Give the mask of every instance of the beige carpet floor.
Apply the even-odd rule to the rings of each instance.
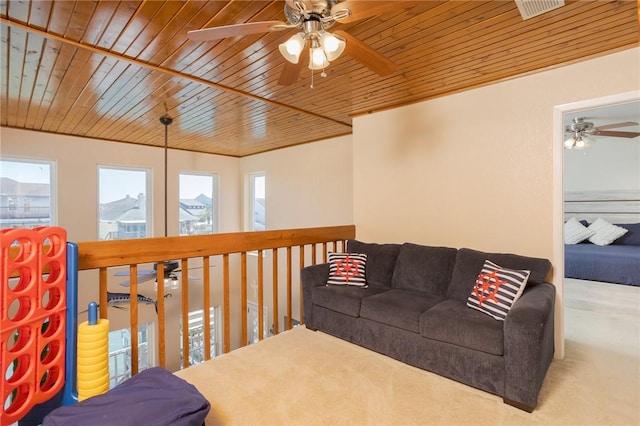
[[[640,425],[640,288],[571,280],[566,291],[566,358],[553,362],[545,380],[536,410],[530,414],[504,404],[501,398],[402,363],[319,332],[313,332],[300,327],[177,373],[181,377],[192,383],[211,401],[212,408],[205,424],[257,425],[542,425]]]

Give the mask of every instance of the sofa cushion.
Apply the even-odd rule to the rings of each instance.
[[[473,289],[467,300],[467,306],[480,311],[498,320],[504,321],[510,309],[522,294],[528,279],[530,271],[526,270],[519,270],[504,268],[492,262],[487,260],[480,271]]]
[[[361,301],[364,297],[375,295],[388,290],[387,288],[375,286],[370,286],[366,288],[362,287],[336,286],[331,286],[318,286],[313,288],[311,297],[313,304],[357,318],[359,316],[361,307]]]
[[[451,277],[452,272],[456,257],[456,249],[444,247],[433,247],[406,243],[401,246],[392,279],[392,288],[412,290],[426,292],[436,295],[444,295]]]
[[[343,285],[366,286],[367,284],[365,273],[367,260],[367,255],[359,253],[329,253],[328,257],[329,263],[329,274],[327,284],[334,285]]]
[[[360,317],[416,333],[419,333],[420,325],[420,316],[425,311],[444,300],[444,297],[409,290],[397,289],[391,289],[383,293],[368,297],[363,299],[360,311]]]
[[[483,265],[485,260],[489,260],[506,268],[515,269],[525,269],[531,272],[528,283],[535,284],[543,282],[551,267],[551,262],[546,259],[529,257],[512,254],[489,253],[463,248],[458,251],[450,284],[447,291],[447,296],[465,303],[475,284],[477,276]]]
[[[400,244],[386,244],[366,243],[355,240],[348,240],[347,245],[347,251],[354,253],[362,253],[367,255],[366,275],[368,284],[378,286],[391,287],[391,281],[396,262],[401,246]]]
[[[495,355],[503,355],[503,328],[504,322],[495,320],[481,312],[468,308],[465,302],[451,299],[447,299],[422,314],[420,318],[420,334],[424,337]]]

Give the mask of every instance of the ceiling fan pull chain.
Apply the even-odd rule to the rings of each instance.
[[[311,70],[311,82],[310,89],[314,89],[314,72],[312,68]]]

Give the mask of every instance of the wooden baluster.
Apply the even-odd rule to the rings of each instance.
[[[223,353],[226,353],[230,351],[230,331],[231,327],[230,320],[230,277],[229,254],[223,254],[223,312],[224,317],[223,322],[224,324]]]
[[[258,341],[263,340],[264,336],[264,300],[263,296],[264,276],[264,271],[263,250],[258,250],[258,272],[257,270],[258,278]]]
[[[323,263],[327,263],[327,243],[325,242],[322,243],[323,262]]]
[[[108,279],[107,268],[102,266],[99,270],[99,314],[100,318],[108,319],[107,290]]]
[[[305,265],[305,250],[304,245],[300,245],[299,247],[300,257],[299,255],[299,260],[300,266],[299,264],[300,271],[306,266]],[[303,312],[302,293],[302,283],[300,279],[299,288],[299,313],[300,323],[302,323]],[[300,276],[300,272],[299,273],[298,271],[298,276]]]
[[[273,329],[274,335],[277,335],[279,330],[279,313],[278,286],[278,249],[276,248],[272,250],[272,267],[273,307]]]
[[[183,258],[181,262],[182,271],[181,278],[182,279],[181,286],[181,294],[182,300],[181,307],[182,329],[182,345],[183,349],[182,358],[182,367],[185,368],[189,367],[189,354],[190,350],[189,345],[189,322],[188,318],[189,308],[188,274],[188,259]],[[205,320],[207,317],[205,314],[204,316]]]
[[[317,263],[317,245],[315,244],[311,244],[312,252],[312,265],[316,265]]]
[[[336,251],[337,253],[337,241],[333,241],[332,244],[334,254]]]
[[[157,264],[157,272],[156,276],[157,288],[157,307],[158,329],[159,333],[158,340],[159,362],[159,366],[165,367],[166,363],[166,355],[165,316],[164,293],[164,262],[160,260]],[[132,298],[137,296],[132,295]]]
[[[130,290],[130,320],[131,342],[131,364],[132,376],[138,374],[139,363],[138,338],[138,302],[137,298],[138,290],[138,264],[133,264],[129,266]]]
[[[248,305],[247,286],[247,253],[242,251],[241,256],[241,313],[241,341],[240,346],[246,346],[248,337],[247,314]]]
[[[292,249],[289,245],[287,248],[287,320],[286,329],[289,330],[292,328]]]
[[[210,351],[211,342],[210,315],[210,257],[206,255],[203,259],[203,300],[204,346],[204,352],[205,360],[211,359],[211,349]]]

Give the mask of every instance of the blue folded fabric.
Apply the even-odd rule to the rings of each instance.
[[[155,367],[143,371],[104,394],[87,399],[75,405],[59,407],[44,418],[41,426],[81,426],[122,425],[141,426],[145,425],[202,426],[210,408],[210,404],[195,387],[161,367]]]

